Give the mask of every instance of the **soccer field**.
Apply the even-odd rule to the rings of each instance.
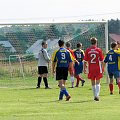
[[[59,87],[58,89],[57,82],[51,78],[49,78],[49,82],[52,89],[44,89],[44,85],[42,84],[41,88],[39,89],[34,88],[36,87],[37,78],[28,78],[24,80],[20,79],[12,80],[0,80],[0,120],[119,120],[120,111],[119,108],[120,100],[120,96],[118,93],[117,85],[114,86],[115,90],[114,91],[114,95],[109,95],[109,91],[108,86],[105,79],[106,78],[102,79],[101,86],[100,101],[98,102],[93,100],[93,96],[91,88],[90,81],[86,79],[86,81],[85,86],[77,88],[71,89],[73,88],[69,88],[70,84],[70,83],[69,79],[67,83],[67,88],[72,97],[70,101],[65,101],[65,97],[63,101],[58,101]]]

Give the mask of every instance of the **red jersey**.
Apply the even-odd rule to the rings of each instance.
[[[71,53],[73,61],[76,59],[74,53],[75,52],[71,49],[69,48],[65,48]],[[71,76],[72,75],[74,74],[74,64],[71,65],[73,65],[72,68],[70,68],[68,69]]]
[[[74,58],[75,59],[74,51],[72,49],[68,48],[67,47],[67,51],[68,49]]]
[[[102,50],[99,48],[95,46],[91,46],[90,48],[86,48],[88,49],[86,50],[84,60],[88,62],[88,73],[92,75],[92,74],[96,74],[96,75],[100,73],[102,73],[101,61],[103,61],[104,57],[103,58]]]

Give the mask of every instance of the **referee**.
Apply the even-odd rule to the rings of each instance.
[[[35,88],[40,88],[40,86],[42,78],[43,78],[44,83],[45,85],[45,89],[50,89],[50,86],[49,88],[47,79],[48,69],[48,65],[50,61],[50,56],[48,54],[47,49],[46,51],[47,46],[47,42],[45,41],[43,41],[41,45],[42,45],[42,49],[39,51],[38,56],[38,80],[37,87]]]

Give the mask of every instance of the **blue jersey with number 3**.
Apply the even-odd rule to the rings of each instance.
[[[119,54],[115,53],[114,50],[110,50],[107,54],[104,61],[106,63],[108,63],[107,69],[108,67],[108,73],[110,73],[114,71],[118,71],[118,58]]]

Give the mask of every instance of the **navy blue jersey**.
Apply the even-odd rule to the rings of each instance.
[[[75,57],[76,59],[79,63],[79,64],[75,62],[75,67],[74,65],[75,71],[75,75],[80,75],[78,74],[82,73],[83,69],[83,63],[84,55],[84,51],[80,49],[76,49],[74,52]]]
[[[56,62],[57,62],[57,67],[68,67],[70,62],[72,62],[72,57],[70,53],[67,49],[63,48],[61,48],[57,51],[56,52],[53,57],[53,61]]]
[[[108,67],[107,65],[108,69],[108,73],[110,73],[114,71],[118,71],[118,58],[119,54],[115,53],[114,50],[110,50],[107,54],[104,60],[105,63],[108,63]]]
[[[84,51],[80,49],[76,49],[74,52],[74,53],[76,60],[79,60],[77,61],[82,62],[84,58]]]

